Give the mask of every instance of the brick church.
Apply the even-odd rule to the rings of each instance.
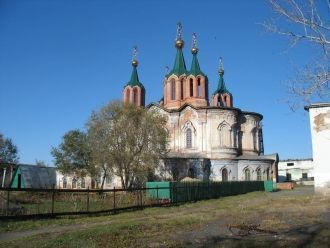
[[[209,81],[207,75],[202,71],[198,59],[198,49],[195,34],[193,38],[191,53],[193,57],[190,68],[186,67],[184,56],[184,41],[182,37],[182,27],[178,23],[177,35],[175,43],[176,53],[173,68],[166,75],[163,84],[163,99],[158,103],[151,103],[145,107],[145,88],[139,80],[137,69],[138,62],[135,56],[132,62],[133,69],[131,79],[125,86],[123,92],[123,102],[157,111],[167,118],[167,129],[169,136],[169,153],[163,164],[166,177],[175,180],[180,180],[186,177],[196,178],[202,180],[228,181],[247,180],[258,180],[277,179],[277,172],[278,154],[264,155],[263,136],[261,122],[263,118],[261,114],[240,109],[234,105],[233,96],[225,82],[223,65],[221,61],[218,71],[219,76],[217,88],[212,90],[209,95]]]

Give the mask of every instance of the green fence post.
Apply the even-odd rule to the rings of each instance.
[[[115,214],[116,210],[116,196],[115,191],[116,193],[116,189],[114,186],[113,191],[113,211]]]
[[[89,212],[89,201],[90,203],[89,194],[89,187],[88,185],[87,194],[87,212]]]
[[[54,212],[54,205],[55,191],[55,186],[53,183],[52,197],[52,206],[51,213],[53,216]]]
[[[159,195],[158,190],[158,186],[157,184],[156,189],[157,203],[158,205],[159,203]]]
[[[6,213],[7,217],[9,214],[9,206],[10,192],[8,188],[7,190],[7,200]]]

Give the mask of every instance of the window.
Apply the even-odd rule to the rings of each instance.
[[[193,178],[195,178],[195,175],[193,167],[192,169],[191,167],[188,171],[188,177]]]
[[[201,85],[200,78],[198,78],[197,89],[197,96],[200,97],[201,95]]]
[[[220,132],[220,147],[231,147],[231,129],[227,123],[223,123],[219,128]]]
[[[191,87],[189,87],[190,93],[190,97],[194,96],[193,95],[193,80],[194,79],[190,78],[190,82],[189,86]]]
[[[180,85],[181,89],[181,100],[185,99],[184,98],[184,82],[182,78]]]
[[[173,78],[171,81],[171,100],[175,100],[176,96],[175,84],[175,80]]]
[[[77,188],[77,180],[78,179],[74,178],[72,180],[72,189]]]
[[[173,179],[174,181],[178,181],[179,177],[179,172],[178,168],[174,167],[173,169],[172,167],[172,173]]]
[[[247,167],[247,169],[245,169],[245,181],[250,181],[251,180],[251,176],[250,171]]]
[[[287,166],[294,166],[294,163],[287,163]]]
[[[253,141],[253,148],[255,152],[257,149],[257,142],[258,144],[257,135],[257,131],[255,127],[251,132]]]
[[[111,178],[108,174],[106,177],[106,184],[110,184],[111,182]]]
[[[226,107],[227,107],[227,98],[226,94],[223,98],[223,106]]]
[[[288,173],[286,175],[286,181],[291,181],[291,175],[292,174]]]
[[[225,167],[222,171],[222,181],[228,181],[228,172],[226,168]]]
[[[81,180],[81,188],[85,188],[86,187],[85,182],[85,178],[82,177]]]
[[[130,90],[128,87],[126,90],[125,101],[128,102],[130,101]]]
[[[308,173],[302,173],[302,178],[303,180],[307,180],[308,178]]]
[[[188,128],[186,131],[186,148],[192,148],[192,132],[191,128]]]
[[[138,102],[138,97],[137,88],[134,88],[133,91],[133,100],[134,104],[136,104],[137,106]]]
[[[257,172],[257,181],[262,181],[261,169],[259,167],[256,172]]]
[[[67,178],[65,177],[62,178],[63,183],[63,187],[64,189],[67,188]]]

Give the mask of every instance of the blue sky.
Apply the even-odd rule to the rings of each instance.
[[[303,45],[288,50],[288,42],[286,38],[265,32],[259,24],[272,14],[267,1],[260,0],[188,1],[90,1],[0,0],[0,131],[7,137],[11,137],[19,149],[20,161],[24,163],[34,163],[36,158],[52,165],[51,146],[58,146],[64,133],[72,129],[83,128],[92,111],[114,99],[121,99],[123,87],[130,78],[133,45],[137,45],[139,49],[139,76],[146,89],[146,103],[157,101],[163,96],[162,83],[166,65],[173,67],[175,55],[174,42],[177,22],[181,21],[183,25],[183,36],[186,43],[184,53],[187,67],[190,67],[191,59],[190,47],[192,33],[197,32],[200,67],[208,75],[210,83],[209,87],[210,93],[216,89],[218,78],[217,71],[219,56],[224,57],[225,83],[234,96],[234,106],[246,111],[258,112],[263,114],[265,153],[279,153],[280,159],[311,157],[311,146],[308,113],[302,110],[298,113],[292,113],[282,99],[287,97],[284,83],[293,73],[293,67],[302,65],[311,59],[312,51]]]

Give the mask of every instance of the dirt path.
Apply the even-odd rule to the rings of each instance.
[[[36,235],[43,234],[48,234],[61,233],[70,231],[74,231],[86,229],[93,227],[107,225],[112,223],[114,221],[104,221],[106,222],[90,223],[79,224],[60,226],[54,226],[56,227],[49,226],[42,228],[34,230],[31,230],[16,232],[0,233],[0,241],[9,241],[14,239],[23,238]]]

